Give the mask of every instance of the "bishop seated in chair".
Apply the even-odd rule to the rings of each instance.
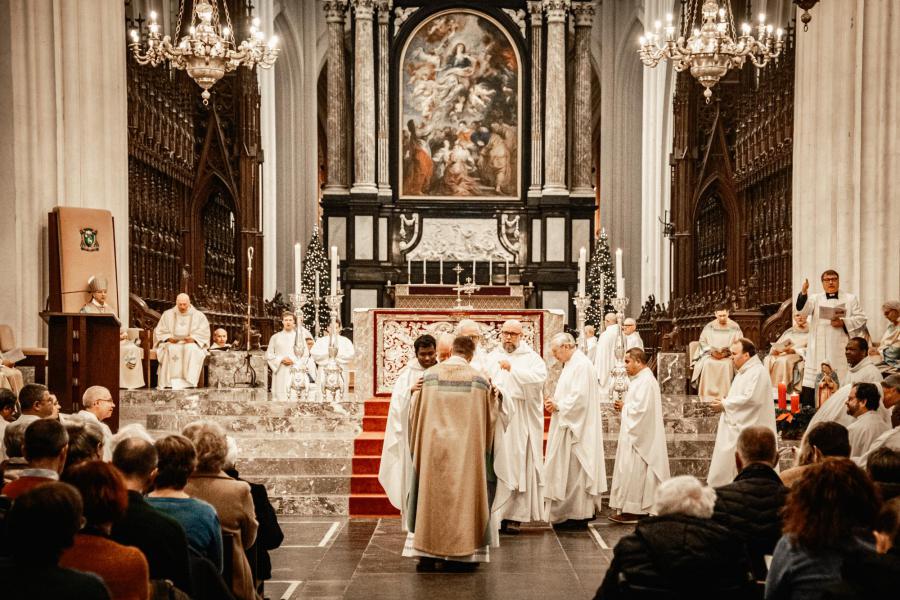
[[[159,389],[167,388],[180,389],[197,387],[210,340],[210,326],[205,315],[192,306],[188,295],[183,293],[177,296],[176,305],[163,313],[154,331],[154,342],[157,348],[157,358],[159,363],[158,378]]]

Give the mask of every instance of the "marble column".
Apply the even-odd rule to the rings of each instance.
[[[377,135],[377,184],[379,196],[391,197],[391,190],[389,178],[389,79],[390,56],[389,23],[393,3],[392,0],[378,0],[377,8],[378,12],[378,112]]]
[[[569,6],[569,0],[544,0],[543,4],[547,19],[546,102],[544,150],[545,166],[545,178],[543,191],[545,195],[567,195],[566,178],[566,61],[565,52],[566,18]]]
[[[276,259],[278,245],[292,244],[292,240],[278,239],[277,232],[277,163],[276,140],[277,134],[275,96],[275,75],[274,68],[266,69],[256,68],[260,91],[260,134],[264,160],[261,167],[261,227],[263,235],[263,294],[265,298],[272,298],[276,291],[277,264]],[[262,31],[271,36],[275,31],[275,13],[274,0],[256,0],[256,15],[260,18]]]
[[[593,22],[594,8],[590,1],[572,2],[575,29],[574,40],[574,89],[572,127],[573,139],[572,196],[594,198],[594,191],[591,179],[592,160],[591,133],[591,85],[590,42],[591,29]]]
[[[540,196],[543,176],[542,162],[543,152],[542,80],[543,74],[542,54],[543,50],[543,3],[538,0],[528,2],[528,11],[530,15],[531,33],[531,54],[532,58],[531,83],[532,94],[531,111],[531,182],[528,192],[529,196]]]
[[[348,119],[345,64],[344,23],[347,0],[325,0],[324,4],[328,34],[327,82],[328,105],[327,116],[327,153],[328,166],[327,182],[322,193],[339,195],[348,193],[349,173],[346,130],[349,123]]]
[[[375,0],[352,0],[355,14],[354,67],[354,81],[353,85],[354,105],[354,176],[351,194],[377,195],[375,166],[376,152],[376,134],[373,43],[373,17]]]
[[[821,292],[820,273],[831,267],[841,274],[841,288],[857,294],[868,319],[869,331],[874,339],[879,339],[887,324],[879,309],[884,301],[900,298],[900,271],[898,267],[897,234],[900,229],[900,212],[897,208],[897,191],[900,187],[900,95],[900,73],[894,60],[900,50],[900,14],[894,0],[862,0],[854,2],[821,2],[815,7],[808,31],[797,31],[793,173],[793,294],[798,292],[804,278],[809,278],[811,291]]]
[[[115,222],[119,314],[125,323],[128,318],[128,203],[127,120],[124,3],[101,0],[0,0],[0,232],[0,279],[0,322],[11,325],[21,346],[46,344],[45,327],[38,315],[49,292],[47,215],[56,205],[110,210]]]

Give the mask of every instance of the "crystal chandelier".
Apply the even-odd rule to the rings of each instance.
[[[755,38],[752,34],[754,28],[745,23],[741,27],[742,34],[737,38],[730,3],[726,0],[721,8],[716,0],[703,0],[701,12],[702,23],[699,27],[694,27],[691,36],[685,39],[688,25],[693,25],[699,0],[693,0],[689,9],[690,21],[683,19],[681,35],[676,39],[671,15],[667,15],[663,41],[660,35],[661,23],[657,20],[654,32],[648,32],[640,38],[639,56],[646,66],[655,67],[663,59],[671,60],[676,71],[680,72],[689,68],[691,73],[705,89],[703,93],[708,104],[712,95],[711,89],[731,68],[740,69],[748,57],[754,65],[761,68],[780,55],[783,47],[783,30],[779,28],[773,35],[773,26],[765,24],[765,15],[760,13]]]
[[[139,31],[131,29],[132,42],[129,46],[138,64],[156,66],[165,61],[169,62],[171,68],[183,69],[202,89],[203,104],[207,106],[210,96],[209,89],[226,74],[242,66],[250,68],[256,65],[265,68],[272,67],[279,53],[277,36],[272,36],[267,42],[263,32],[259,30],[259,18],[253,19],[249,37],[237,46],[226,0],[222,0],[222,6],[225,16],[225,25],[220,24],[218,0],[194,0],[188,34],[179,38],[184,9],[185,0],[181,0],[174,39],[178,45],[173,45],[170,36],[161,37],[156,12],[151,10],[146,50],[142,53]]]

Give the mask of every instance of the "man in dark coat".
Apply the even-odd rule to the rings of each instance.
[[[716,488],[716,501],[713,520],[724,526],[742,539],[747,547],[754,577],[758,580],[765,580],[767,571],[764,560],[764,555],[771,555],[781,535],[781,520],[779,513],[785,501],[787,490],[774,468],[777,463],[776,437],[769,428],[754,425],[743,430],[739,436],[735,456],[738,474],[732,483]]]

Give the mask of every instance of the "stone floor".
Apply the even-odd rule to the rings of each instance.
[[[429,600],[482,598],[522,600],[526,598],[565,598],[569,600],[592,598],[606,571],[616,542],[634,527],[614,524],[602,517],[596,520],[587,531],[555,531],[549,527],[525,527],[518,537],[502,536],[500,548],[491,550],[491,562],[480,566],[475,573],[416,573],[414,559],[400,557],[405,537],[398,519],[363,520],[357,519],[283,516],[280,521],[286,536],[283,546],[272,553],[273,580],[266,584],[266,597],[273,599],[293,600],[302,598],[337,599],[425,598]]]

